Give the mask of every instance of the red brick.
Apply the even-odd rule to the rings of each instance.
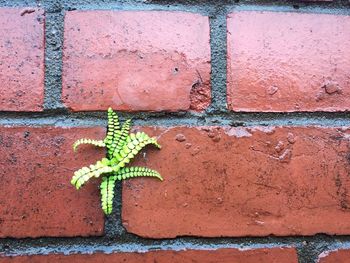
[[[151,263],[157,262],[160,263],[177,263],[192,263],[196,262],[205,263],[215,262],[230,263],[297,263],[298,261],[295,249],[291,248],[271,248],[269,249],[261,249],[247,250],[229,249],[207,250],[197,250],[175,251],[165,250],[167,251],[154,251],[143,253],[122,253],[104,254],[100,253],[89,255],[83,255],[79,254],[71,255],[63,255],[59,254],[55,255],[36,256],[6,257],[0,258],[0,263],[5,262],[25,263],[26,262],[36,263],[51,262],[63,262],[61,263],[80,262],[97,262],[102,263],[119,262],[140,263],[138,262]]]
[[[350,190],[350,128],[293,127],[245,128],[172,127],[168,128],[145,129],[149,134],[159,136],[159,142],[163,146],[160,151],[148,149],[146,155],[138,160],[139,164],[158,170],[164,178],[163,182],[146,178],[127,180],[123,186],[123,197],[122,216],[123,224],[129,232],[145,237],[160,238],[170,238],[184,235],[213,237],[222,236],[266,236],[271,234],[280,236],[297,235],[312,235],[317,233],[338,234],[350,234],[350,198],[348,194]],[[176,140],[178,134],[182,134],[184,140]]]
[[[328,251],[323,253],[319,256],[318,263],[350,263],[350,250],[346,249],[347,250],[342,250]]]
[[[349,86],[350,80],[348,72],[350,71],[350,17],[341,15],[261,12],[244,12],[232,12],[228,17],[227,23],[228,31],[228,69],[227,84],[228,106],[231,110],[252,112],[256,111],[271,112],[315,111],[345,111],[350,110],[350,91]]]
[[[210,60],[209,27],[208,18],[197,14],[180,12],[147,11],[143,12],[127,11],[75,11],[66,13],[64,36],[63,81],[62,97],[65,105],[74,111],[104,110],[111,106],[116,110],[131,111],[156,111],[201,110],[207,107],[210,101]]]
[[[43,107],[44,93],[44,16],[42,10],[34,8],[0,8],[0,81],[1,85],[0,92],[0,111],[42,111]]]
[[[91,163],[105,155],[102,150],[90,147],[82,148],[79,153],[73,154],[72,145],[75,140],[82,137],[103,138],[105,131],[101,128],[64,128],[42,127],[0,127],[0,177],[1,181],[0,188],[0,237],[13,237],[17,238],[47,236],[80,236],[99,235],[103,234],[104,220],[100,206],[98,184],[94,183],[87,184],[85,188],[78,191],[70,184],[70,180],[75,170]]]

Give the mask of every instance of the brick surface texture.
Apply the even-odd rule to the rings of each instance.
[[[43,10],[31,8],[0,8],[0,81],[1,85],[0,96],[0,111],[40,111],[43,109],[44,89],[44,14]]]
[[[137,263],[141,262],[148,263],[197,263],[215,263],[213,262],[227,263],[298,263],[295,249],[291,248],[272,248],[270,249],[260,249],[240,251],[241,250],[233,249],[204,250],[170,251],[155,251],[144,253],[124,253],[102,254],[98,253],[93,255],[56,255],[40,256],[8,257],[0,258],[0,263],[10,262],[19,263],[24,263],[29,262],[33,263],[56,262],[68,263],[72,262],[83,263],[97,262],[101,263],[120,262]]]
[[[105,132],[103,128],[60,128],[44,127],[40,128],[24,127],[0,127],[0,177],[1,181],[0,188],[0,237],[13,237],[17,238],[47,236],[79,236],[102,235],[104,221],[100,206],[98,187],[96,183],[90,183],[84,188],[78,191],[70,184],[70,180],[75,170],[94,162],[104,155],[103,151],[92,148],[84,148],[84,154],[73,154],[72,145],[75,140],[84,137],[103,137]]]
[[[65,18],[62,98],[66,106],[75,111],[98,110],[104,110],[111,106],[116,109],[127,111],[154,111],[201,110],[207,107],[210,101],[210,63],[209,22],[208,18],[197,14],[180,12],[83,11],[67,12]]]
[[[350,17],[341,15],[288,13],[272,12],[243,12],[233,12],[228,16],[227,23],[228,30],[227,41],[228,60],[227,67],[227,100],[229,109],[236,111],[288,112],[299,111],[350,111],[350,105],[349,73],[350,69]]]
[[[147,129],[150,134],[158,135],[159,142],[163,146],[161,150],[148,151],[146,157],[139,158],[139,163],[157,169],[164,178],[164,182],[147,179],[134,179],[125,182],[123,190],[123,224],[129,232],[145,237],[162,238],[188,235],[213,237],[221,236],[312,235],[317,233],[338,234],[350,234],[350,200],[348,194],[350,168],[349,164],[350,128],[292,127],[248,128],[171,127],[167,128]]]
[[[205,263],[295,263],[299,262],[336,263],[350,263],[350,17],[348,0],[250,1],[194,1],[124,0],[102,1],[7,0],[0,3],[0,263],[86,262]],[[105,138],[108,125],[106,111],[111,106],[123,122],[132,117],[132,132],[143,131],[157,139],[161,146],[160,150],[151,145],[141,151],[129,166],[143,166],[158,171],[164,179],[145,177],[116,182],[112,215],[104,215],[101,206],[100,186],[101,178],[93,178],[77,192],[71,181],[74,172],[106,157],[106,149],[83,145],[74,154],[72,146],[77,139],[86,138],[100,140]],[[136,155],[135,140],[128,145]],[[111,194],[110,184],[104,190]]]

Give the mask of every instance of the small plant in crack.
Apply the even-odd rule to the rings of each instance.
[[[118,116],[110,107],[108,110],[108,125],[107,134],[104,140],[96,140],[83,138],[76,141],[73,145],[74,152],[80,144],[90,144],[99,147],[105,147],[107,150],[107,157],[100,160],[88,167],[84,167],[74,172],[71,182],[76,188],[78,191],[87,181],[93,177],[97,178],[103,175],[100,187],[101,195],[101,202],[102,208],[105,214],[111,214],[113,205],[114,190],[115,182],[131,178],[147,176],[156,178],[163,180],[161,176],[157,171],[144,167],[126,167],[139,152],[143,148],[148,145],[153,145],[160,149],[161,147],[157,142],[156,138],[150,137],[145,132],[130,133],[131,124],[131,120],[129,119],[124,122],[121,127]]]

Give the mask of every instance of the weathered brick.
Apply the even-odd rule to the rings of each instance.
[[[0,90],[0,111],[41,111],[43,108],[44,92],[44,16],[42,10],[34,8],[0,8],[0,81],[1,85]]]
[[[288,13],[282,12],[244,12],[232,12],[228,17],[227,23],[228,31],[228,69],[227,84],[228,106],[230,110],[239,111],[289,112],[298,111],[345,111],[350,110],[350,91],[349,87],[350,55],[350,17],[341,15]]]
[[[349,249],[346,249],[342,250],[328,251],[323,253],[319,256],[318,263],[350,263],[350,251]]]
[[[117,110],[130,111],[158,111],[201,110],[207,107],[210,101],[210,60],[209,27],[208,18],[197,14],[180,12],[146,11],[142,12],[128,11],[74,11],[66,13],[64,35],[63,84],[62,99],[66,106],[75,111],[104,110],[110,106]]]
[[[100,206],[98,185],[94,183],[89,183],[82,189],[78,191],[70,184],[70,180],[75,170],[94,162],[104,155],[103,150],[86,147],[77,154],[73,154],[72,145],[75,140],[82,137],[103,138],[105,131],[101,128],[65,128],[43,127],[0,127],[0,177],[1,181],[0,188],[0,237],[18,237],[16,238],[47,236],[80,236],[99,235],[103,234],[104,219]]]
[[[158,170],[164,178],[163,182],[146,178],[127,180],[123,186],[123,197],[122,216],[123,224],[129,232],[145,237],[164,238],[186,235],[215,237],[222,236],[312,235],[317,233],[338,234],[350,234],[350,198],[348,194],[350,187],[350,128],[295,127],[249,128],[170,127],[166,128],[145,129],[149,134],[158,136],[162,147],[161,151],[148,149],[145,155],[140,155],[139,164]],[[182,139],[177,141],[180,133]]]
[[[212,262],[233,263],[298,263],[296,252],[294,248],[269,248],[267,249],[258,249],[248,250],[228,249],[206,250],[196,250],[174,251],[167,250],[163,251],[154,251],[143,253],[120,253],[104,254],[100,253],[88,255],[77,254],[73,255],[60,255],[62,254],[39,256],[28,256],[6,257],[0,258],[0,263],[5,262],[23,263],[28,262],[34,263],[53,262],[69,263],[72,262],[88,262],[86,263],[95,262],[103,263],[114,262],[123,262],[136,263],[141,262],[148,263],[152,263],[156,262],[161,263],[177,263],[191,263],[195,262],[206,263]]]

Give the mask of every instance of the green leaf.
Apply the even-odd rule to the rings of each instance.
[[[84,167],[74,172],[74,176],[72,177],[71,184],[75,186],[77,190],[78,189],[87,182],[90,178],[94,177],[98,178],[101,174],[109,173],[114,171],[114,169],[110,167],[110,162],[108,159],[104,158],[103,159],[99,161],[95,164],[88,167]]]
[[[113,108],[109,108],[107,113],[108,119],[108,125],[107,134],[104,140],[104,142],[106,145],[108,151],[108,155],[111,151],[112,152],[116,145],[115,144],[116,137],[118,137],[120,132],[120,127],[119,118],[117,114],[111,109]]]
[[[112,158],[115,155],[119,152],[124,145],[128,136],[129,136],[129,132],[131,127],[131,119],[129,119],[125,121],[122,127],[121,131],[117,132],[115,137],[113,140],[114,147],[110,149],[109,153]]]
[[[122,167],[123,167],[130,162],[141,149],[147,145],[152,144],[156,146],[157,148],[161,148],[161,146],[157,143],[156,138],[153,137],[151,138],[146,134],[143,132],[139,132],[135,134],[130,134],[127,138],[126,142],[118,154],[117,154],[112,158],[111,163],[116,172]],[[135,148],[129,147],[130,143],[134,146],[135,146]]]
[[[114,189],[116,178],[116,176],[106,176],[102,178],[102,181],[100,186],[101,198],[101,202],[102,208],[105,214],[111,214],[113,207]]]
[[[162,181],[163,181],[163,179],[160,174],[156,171],[145,167],[125,167],[127,168],[122,168],[113,174],[116,176],[117,180],[123,180],[135,177],[155,177]]]
[[[89,144],[99,147],[104,147],[106,146],[104,142],[105,141],[99,140],[95,140],[83,138],[78,140],[73,144],[73,150],[76,151],[77,147],[82,144]]]

